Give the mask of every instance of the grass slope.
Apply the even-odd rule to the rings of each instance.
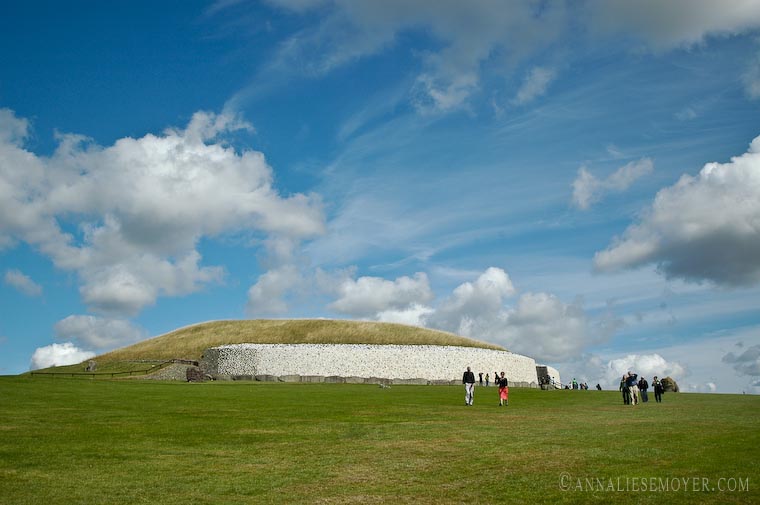
[[[198,360],[206,348],[227,344],[250,343],[317,343],[362,344],[453,345],[469,347],[478,347],[503,350],[503,348],[445,332],[398,324],[339,320],[229,320],[203,323],[179,329],[164,335],[143,341],[128,347],[116,350],[95,358],[97,362],[128,361],[142,359],[153,359],[160,360],[176,358]]]
[[[142,360],[138,361],[117,361],[99,362],[95,372],[87,372],[87,361],[76,364],[49,367],[28,372],[20,375],[28,376],[34,374],[58,374],[63,376],[76,375],[87,378],[98,377],[113,378],[117,376],[145,375],[160,370],[165,364],[163,360],[157,360],[149,362]]]
[[[666,394],[663,402],[624,407],[617,392],[512,390],[509,408],[498,408],[495,388],[477,388],[474,407],[464,407],[461,387],[397,386],[387,389],[363,385],[240,383],[158,383],[147,381],[101,381],[11,377],[0,380],[0,503],[18,504],[260,504],[312,504],[599,503],[608,504],[653,503],[760,503],[760,469],[756,463],[760,437],[760,396]],[[678,491],[639,491],[642,480],[652,478],[689,483]],[[587,479],[616,485],[614,490],[585,489]],[[749,483],[744,491],[736,479]],[[733,478],[734,492],[726,489]]]

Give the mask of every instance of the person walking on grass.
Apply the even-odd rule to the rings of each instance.
[[[626,375],[623,375],[621,380],[619,389],[622,393],[624,405],[629,405],[631,402],[630,392],[629,388],[627,384],[627,379]]]
[[[465,406],[472,406],[473,404],[474,391],[475,381],[475,376],[470,367],[468,366],[465,372],[464,372],[462,381],[465,386]]]
[[[505,372],[501,371],[501,375],[498,379],[498,388],[500,402],[499,400],[499,406],[508,406],[508,395],[509,391],[508,384],[508,380],[505,376]]]
[[[486,373],[485,378],[485,386],[488,387],[489,385],[490,377],[488,373]]]
[[[626,382],[628,386],[630,392],[631,402],[632,405],[638,405],[639,401],[639,390],[638,385],[637,374],[634,374],[629,371],[627,375]]]
[[[640,392],[641,398],[642,403],[648,403],[648,389],[649,385],[647,380],[643,377],[641,377],[638,382],[638,388]]]
[[[662,394],[664,391],[664,389],[661,382],[658,378],[657,376],[654,376],[652,385],[654,389],[654,393],[656,402],[659,403],[662,401]]]

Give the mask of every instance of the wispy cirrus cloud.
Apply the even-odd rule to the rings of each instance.
[[[733,351],[723,355],[722,362],[731,364],[736,371],[744,375],[755,376],[760,376],[760,344],[745,349],[737,355]]]
[[[554,69],[541,67],[533,67],[526,76],[513,101],[516,105],[523,105],[532,101],[538,97],[546,93],[549,85],[556,77],[556,72]]]
[[[265,82],[290,79],[294,74],[321,77],[336,69],[393,47],[401,34],[411,32],[425,35],[436,42],[432,48],[427,45],[420,48],[414,84],[410,90],[410,99],[421,112],[446,112],[467,107],[471,98],[481,90],[483,71],[502,68],[512,72],[518,64],[558,41],[570,27],[582,26],[586,35],[596,40],[623,35],[630,37],[630,47],[641,47],[660,52],[699,44],[709,37],[739,35],[760,26],[760,9],[752,2],[732,1],[729,7],[709,0],[660,2],[652,0],[633,5],[623,0],[591,0],[571,8],[565,2],[537,3],[526,1],[510,2],[507,6],[498,0],[474,0],[464,3],[454,0],[443,0],[433,3],[421,0],[267,0],[271,6],[302,16],[319,11],[318,21],[311,23],[280,45],[276,54],[260,72],[269,78],[256,78],[254,84],[235,95],[227,105],[235,110]],[[516,95],[516,104],[526,103],[545,92],[556,73],[540,65],[531,70]],[[213,13],[242,8],[244,3],[222,0],[212,6]]]
[[[530,2],[513,2],[507,8],[498,0],[476,0],[465,4],[452,0],[445,0],[432,4],[423,0],[404,1],[400,0],[376,1],[317,0],[313,1],[269,0],[270,4],[301,15],[317,9],[323,14],[318,23],[308,26],[281,46],[275,56],[263,70],[265,74],[285,76],[294,72],[318,77],[346,64],[382,51],[394,45],[399,34],[409,32],[424,34],[435,42],[437,49],[419,50],[419,65],[409,97],[421,112],[444,112],[465,107],[472,94],[478,91],[480,84],[481,66],[499,54],[506,59],[517,59],[556,38],[565,14],[564,5],[553,4],[537,10]],[[232,108],[252,92],[246,88],[230,100]]]
[[[631,162],[619,168],[607,177],[602,179],[595,176],[584,167],[579,168],[577,176],[573,183],[572,203],[581,210],[587,210],[596,202],[602,199],[606,194],[624,192],[637,180],[652,173],[654,169],[654,165],[650,158],[643,158],[639,160]]]
[[[742,76],[742,80],[747,96],[751,99],[760,99],[760,51],[758,51],[750,61]]]
[[[42,286],[33,281],[31,278],[19,270],[15,269],[5,271],[4,281],[7,285],[12,286],[20,292],[28,296],[41,296],[43,292]]]

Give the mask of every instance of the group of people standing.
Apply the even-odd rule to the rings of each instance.
[[[586,383],[579,383],[574,377],[571,383],[571,384],[567,385],[565,389],[582,390],[588,390],[588,384]]]
[[[475,382],[475,375],[468,366],[465,372],[464,372],[462,381],[465,387],[465,406],[473,406]],[[494,372],[494,383],[498,386],[499,398],[499,406],[508,406],[508,395],[509,393],[508,380],[505,376],[505,372],[502,371],[500,375]],[[490,381],[489,373],[485,373],[485,385],[488,386]],[[483,384],[484,374],[479,372],[479,380],[481,387]]]
[[[620,387],[625,405],[637,405],[641,402],[648,403],[648,390],[650,385],[644,377],[640,377],[636,374],[629,371],[621,378]],[[465,387],[465,406],[473,406],[475,384],[477,380],[469,365],[463,375],[462,382]],[[499,406],[508,406],[509,383],[503,371],[499,374],[494,371],[495,383],[498,387],[499,399]],[[661,403],[664,387],[658,377],[654,375],[652,383],[656,402]],[[484,383],[484,374],[479,372],[479,382],[482,387]],[[485,386],[489,385],[490,379],[489,374],[485,373]],[[573,389],[578,388],[577,383],[573,378]],[[589,389],[586,384],[580,389]],[[601,390],[600,385],[596,385],[597,389]]]
[[[650,385],[644,377],[639,378],[637,374],[631,373],[629,370],[622,378],[620,384],[620,390],[622,393],[624,405],[637,405],[640,401],[644,403],[648,403],[648,390]],[[662,395],[664,391],[663,385],[656,375],[654,376],[652,384],[654,391],[656,403],[662,402]]]
[[[481,372],[477,375],[479,375],[479,385],[488,387],[490,384],[490,374]],[[494,384],[498,385],[499,377],[498,373],[494,371]],[[485,380],[485,385],[484,383]]]

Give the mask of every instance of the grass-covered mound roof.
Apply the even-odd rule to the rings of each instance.
[[[175,358],[197,360],[207,348],[230,344],[252,343],[313,344],[383,344],[460,346],[504,350],[504,348],[441,331],[399,324],[340,320],[234,320],[207,322],[187,327],[113,351],[95,358],[98,362],[171,359]]]

